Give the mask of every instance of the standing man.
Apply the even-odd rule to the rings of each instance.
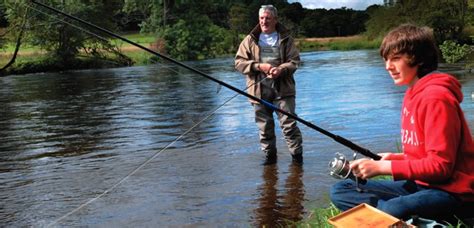
[[[244,39],[241,43],[235,58],[235,68],[246,76],[246,82],[249,94],[269,102],[279,108],[295,115],[295,82],[293,75],[297,68],[300,61],[299,52],[294,43],[294,39],[290,36],[290,32],[283,25],[278,22],[277,13],[277,9],[271,5],[262,5],[259,11],[259,24]],[[275,127],[273,115],[274,110],[253,100],[250,100],[255,110],[255,120],[259,129],[261,149],[266,154],[264,165],[276,164],[277,158],[276,140],[274,128]],[[294,163],[303,164],[303,159],[302,136],[297,124],[296,120],[281,113],[277,113],[279,122],[281,127]]]

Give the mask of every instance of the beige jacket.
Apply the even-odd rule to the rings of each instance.
[[[258,24],[243,40],[240,45],[235,58],[235,69],[242,73],[246,76],[246,81],[247,87],[252,86],[246,91],[251,95],[261,99],[261,87],[259,83],[253,86],[257,77],[262,72],[256,71],[256,63],[260,63],[260,49],[258,45],[258,41],[261,30],[260,26]],[[296,96],[295,83],[293,76],[300,62],[299,50],[296,47],[294,41],[289,32],[282,24],[278,23],[276,29],[280,36],[279,42],[282,61],[278,67],[282,69],[282,73],[279,78],[276,79],[276,83],[279,84],[279,92],[281,97]],[[257,103],[259,102],[249,99],[253,103]]]

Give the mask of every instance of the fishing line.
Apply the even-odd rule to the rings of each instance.
[[[60,18],[52,15],[30,6],[27,3],[26,6],[27,7],[37,12],[47,16],[61,22],[77,29],[88,34],[96,37],[104,41],[109,41],[109,40],[98,34],[92,32],[76,25],[67,21],[63,20]]]
[[[149,163],[163,152],[169,148],[186,135],[217,112],[218,110],[240,94],[234,94],[234,95],[218,106],[211,112],[175,139],[153,155],[144,162],[134,169],[128,174],[112,186],[107,189],[103,192],[95,197],[83,203],[73,210],[50,223],[48,226],[49,227],[59,222],[73,214],[102,197],[113,190]],[[32,7],[27,6],[35,11],[48,16],[66,24],[78,29],[79,30],[103,40],[104,42],[109,40],[97,34],[71,23]],[[260,83],[269,78],[264,76],[264,78],[251,84],[243,89],[246,90],[255,85]],[[170,67],[166,68],[178,74],[180,74],[179,72]],[[163,66],[165,64],[160,64]]]
[[[215,78],[185,64],[148,48],[144,46],[127,39],[99,26],[90,23],[72,15],[63,12],[59,10],[34,0],[31,0],[32,3],[39,5],[50,10],[81,23],[105,33],[111,36],[133,45],[164,59],[189,70],[197,74],[210,80],[220,84],[252,100],[256,101],[265,106],[294,119],[299,122],[329,137],[343,145],[353,150],[366,156],[378,160],[382,158],[379,155],[375,154],[369,150],[358,145],[341,136],[334,134],[311,123],[301,118],[294,114],[288,112],[277,107],[271,103],[264,100],[251,95],[245,92],[240,90],[233,86]]]
[[[103,192],[95,197],[82,204],[73,210],[50,223],[47,227],[49,227],[59,222],[92,203],[108,193],[114,190],[118,186],[127,180],[131,176],[133,175],[163,152],[169,148],[186,135],[193,130],[199,125],[205,121],[209,118],[219,109],[229,102],[234,98],[238,96],[238,94],[236,94],[229,98],[201,120],[193,125],[192,127],[187,130],[159,151],[149,158],[139,166],[132,171],[112,186],[107,189]],[[267,78],[263,78],[259,83]],[[253,84],[246,88],[255,85]]]
[[[269,102],[251,95],[235,87],[187,65],[171,58],[125,38],[105,29],[76,17],[34,0],[31,0],[32,3],[39,5],[45,8],[81,23],[114,37],[139,48],[193,72],[230,89],[237,93],[234,97],[240,94],[265,106],[294,119],[299,122],[331,138],[337,142],[355,151],[373,159],[378,160],[382,157],[373,153],[369,150],[360,146],[345,138],[325,130],[293,114],[279,108]],[[168,147],[181,138],[209,117],[209,115],[206,117],[184,133],[167,146],[161,150],[134,170],[128,175],[113,186],[98,196],[92,199],[54,222],[53,224],[59,221],[101,197],[112,190],[130,176],[137,172],[138,170],[164,151]]]
[[[133,170],[119,181],[112,186],[107,189],[103,192],[95,197],[82,204],[73,210],[57,219],[50,223],[47,227],[49,227],[59,222],[92,203],[113,190],[149,163],[163,152],[169,148],[186,135],[193,130],[202,123],[208,119],[214,114],[222,107],[239,95],[234,93],[234,95],[218,106],[210,113],[187,130],[152,156],[146,160],[140,165]],[[243,90],[245,90],[267,79],[267,77],[263,78],[263,79],[248,86]]]

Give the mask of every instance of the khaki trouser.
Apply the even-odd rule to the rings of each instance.
[[[276,153],[276,140],[274,128],[275,127],[273,115],[274,110],[271,108],[261,104],[254,104],[255,114],[255,120],[259,129],[260,141],[262,151],[267,154],[272,153]],[[279,123],[291,154],[294,155],[303,153],[302,142],[302,136],[300,130],[297,126],[296,120],[281,113],[277,112]],[[265,99],[277,107],[285,111],[296,115],[295,112],[295,97],[286,97],[284,98],[276,99],[272,101]]]

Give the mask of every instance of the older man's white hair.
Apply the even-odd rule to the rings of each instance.
[[[270,12],[271,15],[276,18],[278,17],[277,8],[272,5],[262,5],[259,11],[259,16],[264,15],[262,14],[266,11]]]

